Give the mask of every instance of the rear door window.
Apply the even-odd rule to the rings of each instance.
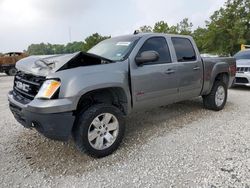
[[[196,59],[196,54],[192,44],[190,40],[186,38],[173,37],[172,40],[172,42],[174,46],[178,62],[184,62],[195,61]]]

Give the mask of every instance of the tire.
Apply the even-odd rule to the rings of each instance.
[[[228,92],[227,90],[227,86],[224,82],[220,81],[215,81],[215,82],[209,95],[203,96],[203,101],[204,107],[210,110],[219,111],[223,109],[227,101],[227,96]]]
[[[73,133],[73,137],[75,141],[77,148],[82,152],[84,152],[94,157],[99,158],[104,157],[113,153],[119,146],[124,136],[125,128],[125,124],[124,117],[122,113],[119,109],[114,106],[107,104],[95,104],[86,110],[81,111],[77,117],[74,127]],[[107,123],[104,122],[106,117]],[[114,128],[118,125],[117,129]]]
[[[10,68],[7,73],[7,75],[11,76],[15,76],[17,72],[17,69],[13,67],[14,68]]]
[[[235,83],[236,81],[236,79],[234,79],[231,86],[229,87],[232,88],[236,87]]]

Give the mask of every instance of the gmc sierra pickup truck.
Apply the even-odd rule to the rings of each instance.
[[[101,42],[87,52],[80,52],[63,55],[41,56],[31,56],[21,60],[16,65],[18,72],[15,77],[13,90],[8,93],[9,106],[17,121],[27,128],[34,128],[47,137],[59,140],[66,140],[72,135],[78,149],[96,157],[105,157],[117,149],[123,138],[125,129],[124,117],[134,112],[202,96],[205,108],[217,111],[222,110],[227,100],[227,91],[235,78],[236,68],[236,62],[234,58],[201,58],[198,50],[192,37],[186,36],[148,33],[136,34],[112,38]]]

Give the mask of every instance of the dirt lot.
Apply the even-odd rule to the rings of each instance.
[[[73,141],[63,143],[49,140],[40,135],[36,131],[25,129],[15,121],[8,108],[8,103],[6,98],[7,92],[11,89],[13,78],[0,74],[0,187],[157,187],[201,187],[250,187],[250,89],[244,88],[230,89],[228,102],[225,109],[219,113],[203,109],[201,99],[197,99],[163,107],[134,115],[127,119],[127,130],[124,142],[117,152],[112,155],[102,159],[94,159],[78,152],[75,148]]]

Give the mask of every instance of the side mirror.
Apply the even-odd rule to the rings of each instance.
[[[139,66],[143,65],[144,63],[153,62],[157,61],[159,58],[159,53],[155,51],[145,51],[143,52],[137,57],[135,59],[136,64]]]

